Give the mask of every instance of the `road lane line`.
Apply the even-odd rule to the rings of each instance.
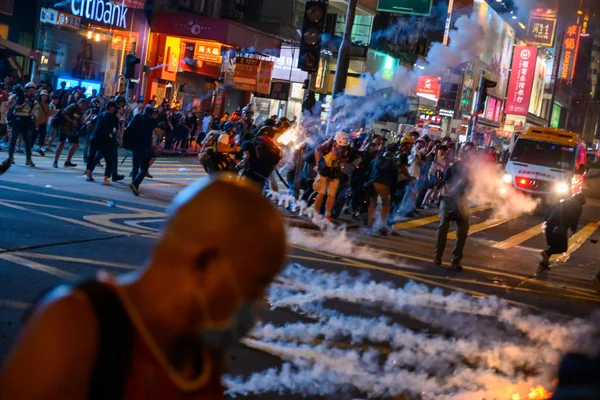
[[[112,221],[114,219],[121,219],[128,220],[132,219],[157,217],[156,213],[150,213],[128,214],[111,214],[89,215],[83,216],[83,219],[93,224],[101,227],[118,230],[121,230],[121,233],[125,233],[146,234],[151,232],[146,229],[140,229],[119,224]],[[166,217],[165,213],[163,216]]]
[[[439,221],[439,215],[433,215],[433,216],[422,218],[404,222],[397,223],[392,226],[393,230],[400,230],[413,228],[422,226],[430,224]],[[488,210],[493,206],[489,205],[483,205],[471,208],[470,207],[470,212],[476,212]]]
[[[573,253],[579,249],[600,227],[600,222],[595,223],[590,223],[586,226],[574,234],[569,240],[569,246],[568,251],[560,255],[555,258],[556,262],[564,263],[570,259]]]
[[[57,206],[45,204],[34,203],[32,202],[18,201],[10,199],[4,199],[5,202],[8,202],[14,204],[24,205],[35,206],[45,208],[57,209],[66,210],[71,210],[72,212],[72,208]]]
[[[488,229],[501,225],[513,219],[517,218],[517,216],[509,218],[498,218],[487,220],[483,222],[478,224],[472,225],[469,228],[468,237],[474,234],[482,231]],[[456,231],[448,232],[448,239],[452,240],[456,240]]]
[[[517,234],[501,242],[496,243],[491,247],[502,250],[506,250],[517,246],[534,237],[539,235],[543,233],[542,230],[544,224],[542,223],[531,228],[527,230]]]
[[[22,302],[10,300],[0,300],[0,308],[10,308],[20,310],[28,310],[31,306],[31,304],[29,303]]]
[[[16,264],[38,271],[44,272],[57,277],[68,280],[75,280],[79,278],[77,275],[64,271],[60,269],[43,264],[10,254],[2,253],[4,254],[0,254],[0,259]]]
[[[71,263],[87,264],[94,265],[102,267],[107,267],[123,269],[131,270],[136,269],[136,266],[120,263],[103,261],[88,259],[54,255],[50,254],[23,252],[15,251],[15,253],[23,257],[38,259],[61,261]]]

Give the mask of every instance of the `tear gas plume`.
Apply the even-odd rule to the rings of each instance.
[[[491,218],[501,220],[513,218],[525,214],[529,214],[535,211],[541,201],[525,195],[503,182],[503,172],[495,163],[488,163],[478,159],[468,166],[469,176],[471,180],[471,188],[468,195],[469,201],[479,204],[490,204],[493,209]]]
[[[511,399],[515,398],[546,399],[550,396],[544,388],[551,388],[560,354],[574,348],[577,336],[592,336],[595,324],[578,319],[572,320],[533,314],[495,298],[477,298],[461,293],[444,294],[441,290],[430,290],[424,285],[410,283],[399,289],[390,284],[373,282],[368,275],[353,276],[347,273],[324,273],[293,264],[289,266],[280,277],[288,285],[271,287],[268,300],[276,307],[284,306],[309,315],[316,322],[279,325],[267,324],[256,327],[244,342],[247,346],[282,358],[285,362],[282,367],[255,373],[246,379],[227,376],[225,383],[231,396],[272,392],[327,396],[343,398],[359,393],[369,398],[405,395],[410,398],[433,399]],[[325,308],[325,302],[330,300],[379,307],[383,310],[404,314],[440,329],[419,332],[407,328],[387,317],[370,318],[346,315],[336,310]],[[427,308],[437,310],[436,316],[422,313]],[[461,313],[470,316],[471,320],[460,320]]]

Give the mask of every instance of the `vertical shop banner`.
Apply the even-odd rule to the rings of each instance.
[[[419,76],[418,80],[416,92],[417,95],[423,97],[436,100],[439,99],[441,91],[441,83],[440,85],[441,78],[437,77],[429,76]]]
[[[233,78],[233,85],[235,89],[246,91],[256,91],[258,73],[260,61],[259,59],[255,59],[242,57],[238,57],[236,60]]]
[[[509,83],[505,109],[507,114],[526,116],[528,112],[531,95],[531,90],[535,73],[538,49],[534,47],[522,46],[515,46],[514,51],[511,76]]]
[[[589,37],[589,15],[586,14],[583,19],[580,36],[583,37]]]
[[[572,79],[575,69],[576,61],[580,40],[581,27],[575,24],[567,27],[564,38],[563,47],[563,53],[559,77],[562,79],[568,80]]]
[[[528,45],[533,46],[538,46],[553,47],[556,25],[556,19],[552,18],[545,18],[532,16],[529,20],[529,24],[526,39]]]
[[[164,55],[162,60],[161,79],[169,81],[175,81],[178,69],[180,56],[181,46],[181,41],[179,38],[168,36],[164,43]]]
[[[258,73],[257,86],[255,92],[262,94],[268,95],[270,93],[271,85],[271,81],[274,65],[274,63],[270,61],[261,60]]]

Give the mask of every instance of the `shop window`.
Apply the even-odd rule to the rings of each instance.
[[[14,0],[0,0],[0,14],[13,15],[14,11]],[[6,36],[1,36],[4,37]]]
[[[373,16],[367,16],[357,15],[355,18],[353,27],[352,32],[352,43],[360,43],[366,45],[370,44],[371,30],[372,32]],[[344,31],[345,27],[345,15],[337,15],[337,18],[335,28],[335,35],[339,36],[343,36]]]
[[[7,24],[0,24],[0,37],[6,39],[8,38],[9,29],[9,25]]]

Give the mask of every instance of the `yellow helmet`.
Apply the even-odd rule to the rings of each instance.
[[[415,140],[412,136],[406,135],[401,139],[400,145],[408,144],[415,144]]]

